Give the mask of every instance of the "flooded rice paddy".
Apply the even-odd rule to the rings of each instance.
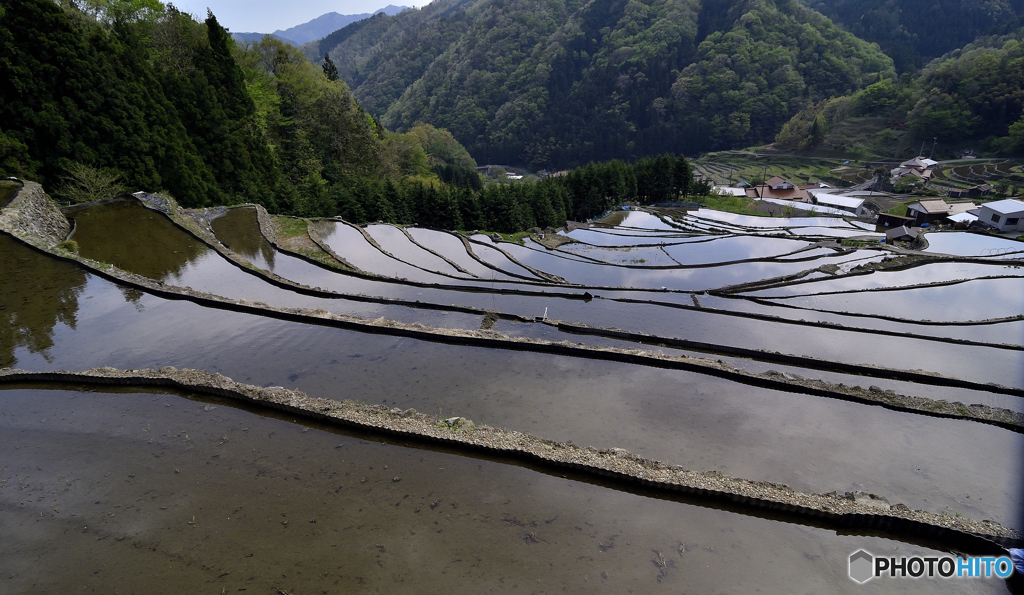
[[[961,256],[970,256],[998,258],[1019,258],[1024,250],[1024,246],[1021,242],[1005,238],[985,236],[966,232],[927,233],[926,238],[929,244],[925,251]]]
[[[497,460],[308,424],[190,394],[86,390],[65,386],[18,386],[0,391],[0,446],[8,455],[0,466],[1,580],[15,593],[69,590],[169,592],[248,589],[256,592],[437,591],[456,585],[466,591],[887,592],[878,581],[861,588],[846,577],[846,558],[859,548],[887,555],[933,552],[923,545],[825,529],[738,508],[727,509]],[[248,384],[297,388],[312,396],[354,400],[453,416],[584,446],[617,447],[674,465],[789,485],[803,492],[866,491],[920,509],[1024,528],[1024,433],[960,419],[944,419],[801,393],[764,388],[694,372],[531,352],[491,349],[354,331],[225,310],[161,297],[101,277],[0,234],[0,366],[33,370],[178,367],[210,370]],[[322,222],[316,230],[335,253],[362,271],[356,276],[282,252],[261,236],[252,209],[232,209],[211,223],[217,239],[258,268],[335,296],[308,295],[245,270],[156,212],[130,200],[70,212],[82,255],[153,279],[224,297],[465,330],[480,329],[486,310],[509,315],[492,329],[513,336],[678,352],[645,343],[642,334],[937,374],[1024,390],[1024,324],[1014,319],[975,327],[922,325],[924,320],[966,321],[1024,313],[1018,276],[1010,263],[937,263],[835,278],[837,262],[880,260],[881,253],[751,233],[785,221],[700,212],[732,227],[726,236],[689,237],[660,217],[634,210],[609,227],[569,232],[579,242],[551,250],[475,236],[467,242],[437,230],[372,225],[363,232],[342,222]],[[1022,409],[1020,395],[908,382],[725,356],[729,364],[940,399]],[[667,254],[666,270],[627,266],[628,241],[653,238],[642,250]],[[553,319],[627,332],[617,339],[567,332],[540,320]],[[717,296],[719,289],[786,276],[770,289]],[[865,232],[841,219],[818,218],[798,225]],[[964,583],[967,592],[1005,593],[1001,580]],[[934,582],[904,580],[896,588],[932,592]]]
[[[949,285],[905,289],[898,291],[886,291],[835,293],[822,295],[775,298],[795,307],[841,312],[855,312],[881,316],[927,321],[955,322],[960,321],[975,321],[1014,317],[1022,313],[1020,300],[1024,294],[1024,278],[971,280]],[[956,311],[949,308],[950,304],[958,304]]]
[[[904,288],[920,285],[949,283],[975,279],[1003,277],[1024,277],[1024,269],[1018,264],[1009,265],[995,262],[974,263],[962,262],[932,262],[901,269],[871,271],[866,274],[839,278],[831,277],[819,277],[812,283],[794,283],[761,290],[749,291],[747,295],[762,297],[781,297],[796,295],[879,289]]]
[[[391,225],[370,225],[365,228],[367,233],[377,242],[381,249],[401,260],[431,271],[455,277],[474,277],[467,271],[457,269],[451,264],[436,254],[429,251],[418,245],[399,228]]]
[[[580,228],[567,233],[561,231],[560,234],[581,242],[585,244],[613,247],[626,246],[645,246],[708,241],[715,236],[710,236],[691,234],[674,234],[666,235],[651,233],[645,233],[633,230],[617,229],[612,230],[600,228]]]
[[[158,593],[191,592],[321,593],[362,592],[416,593],[449,591],[570,592],[716,592],[724,585],[750,593],[771,584],[808,592],[856,592],[845,574],[846,557],[858,548],[918,555],[940,555],[934,549],[872,536],[853,535],[664,498],[641,491],[630,493],[521,466],[402,444],[385,444],[373,436],[346,434],[245,411],[188,395],[136,392],[85,392],[56,388],[13,388],[3,392],[0,445],[7,454],[0,476],[0,516],[5,590],[13,592],[135,592]],[[998,593],[999,583],[972,584],[974,593]],[[928,592],[926,581],[903,581],[908,592]]]

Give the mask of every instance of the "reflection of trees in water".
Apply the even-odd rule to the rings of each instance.
[[[40,254],[5,235],[0,235],[0,324],[0,367],[9,367],[15,365],[14,350],[23,347],[34,353],[40,353],[49,361],[47,351],[53,344],[53,330],[58,321],[75,328],[79,299],[87,280],[86,274],[78,268]]]
[[[144,305],[140,302],[144,294],[141,290],[128,286],[119,284],[117,287],[124,297],[126,302],[132,304],[138,312],[144,312]]]
[[[209,252],[205,245],[177,227],[163,215],[145,208],[137,199],[125,199],[89,207],[71,214],[76,223],[75,239],[79,245],[82,256],[115,265],[119,268],[153,279],[163,281],[182,274],[187,266]]]
[[[252,262],[256,265],[272,271],[274,267],[275,250],[260,232],[255,209],[249,207],[232,209],[225,214],[213,220],[211,224],[218,239],[234,251]]]

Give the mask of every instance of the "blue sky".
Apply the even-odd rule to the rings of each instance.
[[[191,13],[205,20],[207,7],[212,9],[221,25],[235,32],[257,32],[268,33],[289,28],[309,21],[325,13],[356,14],[373,12],[390,4],[413,6],[424,6],[427,1],[365,0],[294,0],[282,2],[281,0],[171,0],[175,7],[184,12]]]

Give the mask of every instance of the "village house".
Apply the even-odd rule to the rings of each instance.
[[[746,195],[750,198],[757,198],[762,199],[767,198],[809,203],[813,202],[806,190],[821,187],[819,183],[798,185],[778,176],[774,176],[760,184],[746,187]]]
[[[978,211],[978,218],[980,222],[995,228],[1000,231],[1015,231],[1024,230],[1021,221],[1024,217],[1024,201],[1017,199],[1005,199],[999,201],[983,204]]]
[[[932,224],[942,220],[948,217],[950,208],[948,204],[942,199],[923,199],[907,205],[907,216],[914,218],[914,225],[919,227],[926,224]]]
[[[993,187],[988,184],[983,184],[967,188],[952,188],[947,191],[947,196],[954,198],[965,198],[975,196],[985,196],[991,193]]]
[[[890,183],[895,185],[900,178],[912,175],[926,182],[930,181],[934,173],[933,169],[939,162],[919,156],[904,162],[890,171]]]
[[[917,238],[920,233],[920,229],[914,229],[904,226],[894,228],[890,229],[885,232],[886,236],[886,243],[893,244],[899,241],[911,241]]]
[[[909,227],[913,225],[914,221],[913,217],[906,217],[885,213],[883,213],[878,216],[876,223],[876,231],[881,232],[885,232],[890,229],[897,228],[903,226]]]
[[[935,198],[933,199],[923,199],[907,205],[907,216],[913,219],[913,225],[918,227],[927,224],[933,224],[951,218],[956,222],[971,218],[961,216],[977,208],[972,201],[946,201],[942,199]]]

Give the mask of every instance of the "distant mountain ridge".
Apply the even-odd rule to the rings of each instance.
[[[388,5],[371,13],[345,15],[333,12],[322,15],[308,22],[283,30],[277,30],[272,35],[283,40],[289,40],[296,45],[301,45],[314,40],[320,39],[335,31],[355,22],[366,19],[376,14],[381,13],[392,16],[409,8],[405,6]]]
[[[236,33],[232,31],[231,35],[234,40],[240,42],[256,42],[262,40],[267,34],[263,33],[251,32]],[[295,46],[301,45],[292,40],[276,34],[270,34],[275,38]]]

